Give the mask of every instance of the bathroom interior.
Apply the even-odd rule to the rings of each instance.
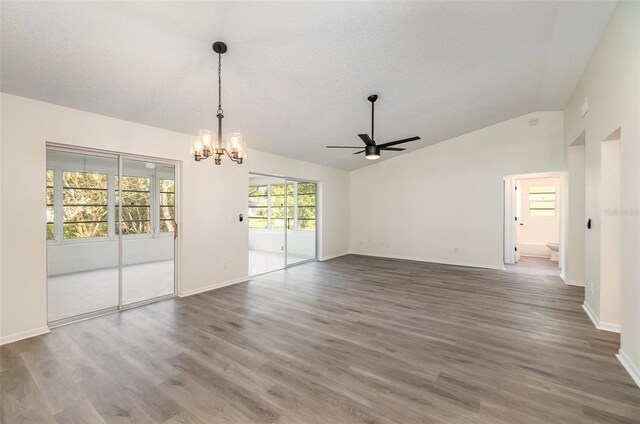
[[[517,180],[520,210],[518,214],[519,219],[516,228],[516,237],[518,250],[520,254],[516,265],[538,268],[545,268],[558,269],[559,249],[560,218],[557,206],[557,193],[560,181],[558,177],[550,178],[521,178]]]

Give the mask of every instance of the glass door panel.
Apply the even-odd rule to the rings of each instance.
[[[284,268],[286,266],[285,259],[286,238],[285,233],[285,228],[290,221],[287,209],[287,195],[285,194],[286,180],[282,178],[250,174],[248,193],[249,254],[249,275],[256,275]]]
[[[115,228],[115,216],[113,208],[114,178],[118,172],[118,156],[110,156],[75,153],[52,149],[47,150],[46,192],[47,190],[46,211],[48,322],[53,323],[101,311],[117,309],[119,284],[118,245]]]
[[[175,294],[175,288],[175,169],[174,165],[122,158],[121,178],[115,177],[114,184],[119,194],[115,199],[117,213],[116,232],[121,235],[121,276],[122,282],[121,305],[125,306]]]
[[[287,228],[287,266],[316,258],[316,200],[317,196],[316,191],[317,184],[315,182],[297,181],[289,181],[287,185],[289,194],[288,206],[289,224]]]

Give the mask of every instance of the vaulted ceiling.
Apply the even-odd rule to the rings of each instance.
[[[370,132],[370,106],[365,97],[374,92],[381,96],[376,105],[376,141],[383,142],[420,134],[423,140],[408,145],[409,151],[533,111],[562,109],[596,45],[616,3],[612,2],[134,2],[2,2],[1,91],[194,135],[201,128],[214,128],[217,103],[217,57],[211,50],[212,41],[223,40],[230,46],[223,58],[223,101],[226,131],[242,131],[251,148],[349,170],[372,163],[345,150],[325,150],[327,144],[361,145],[357,134]],[[403,153],[386,152],[381,160]]]

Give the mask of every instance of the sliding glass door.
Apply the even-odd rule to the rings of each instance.
[[[121,256],[122,305],[129,305],[174,294],[174,258],[175,204],[175,167],[172,165],[124,158],[122,162],[121,181],[116,179],[121,195],[116,200],[119,216],[117,221],[121,223]]]
[[[249,275],[256,275],[284,268],[288,266],[316,258],[316,183],[302,180],[295,180],[265,175],[251,174],[249,181],[248,201],[249,241]]]
[[[316,182],[294,181],[289,181],[288,186],[290,189],[291,203],[289,212],[291,219],[287,228],[287,265],[291,265],[315,259],[316,257]]]
[[[285,246],[286,242],[285,225],[287,221],[287,198],[285,194],[286,180],[282,178],[257,175],[250,175],[248,196],[249,252],[249,275],[256,275],[284,268],[286,264]]]
[[[47,194],[46,210],[48,321],[53,325],[119,309],[155,299],[174,296],[175,288],[175,165],[128,158],[123,155],[49,148],[47,152],[46,188]]]

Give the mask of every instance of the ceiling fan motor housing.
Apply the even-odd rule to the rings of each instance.
[[[375,155],[379,156],[380,154],[380,147],[373,145],[375,146],[366,146],[365,149],[365,155],[367,156],[371,155]]]

